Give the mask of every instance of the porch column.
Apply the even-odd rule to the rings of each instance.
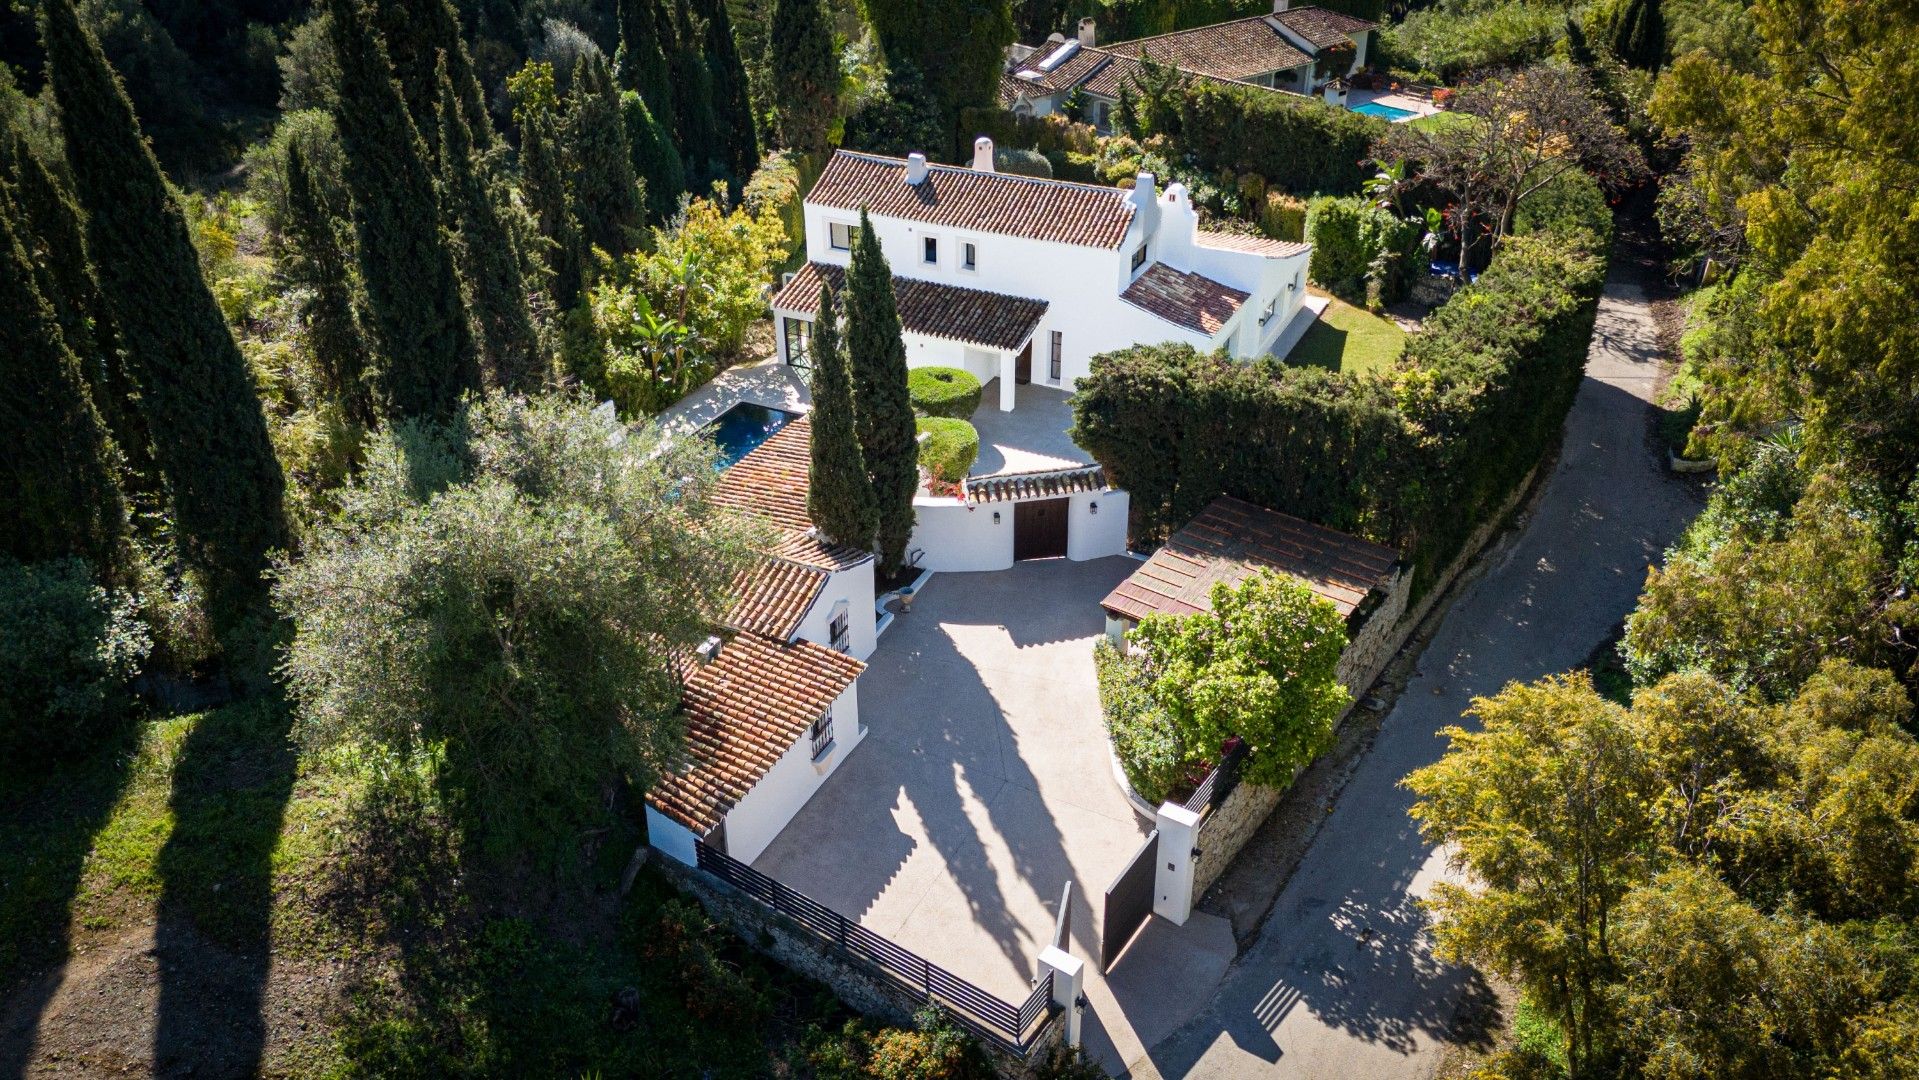
[[[1015,390],[1017,355],[1011,352],[1000,352],[999,357],[999,410],[1004,411],[1013,411],[1015,406]]]

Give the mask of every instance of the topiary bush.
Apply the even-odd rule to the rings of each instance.
[[[979,406],[983,391],[980,381],[970,373],[962,369],[949,367],[925,367],[911,370],[908,375],[908,390],[914,409],[928,416],[961,419],[969,419]]]
[[[108,591],[96,583],[86,563],[76,557],[28,564],[0,557],[0,687],[0,761],[46,760],[85,752],[112,734],[125,721],[131,701],[126,687],[152,647],[130,597]]]
[[[967,420],[939,417],[922,417],[916,421],[917,432],[925,437],[919,443],[919,464],[927,469],[935,479],[949,483],[956,483],[965,478],[978,456],[979,438],[977,430]]]

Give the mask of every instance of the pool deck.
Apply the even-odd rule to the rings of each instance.
[[[653,420],[668,437],[682,436],[696,431],[740,403],[747,402],[793,413],[809,413],[811,404],[810,394],[803,380],[789,367],[770,357],[763,360],[730,368],[661,413]]]
[[[1353,89],[1348,92],[1347,103],[1348,109],[1367,104],[1374,104],[1406,111],[1413,114],[1408,120],[1422,116],[1433,115],[1440,111],[1430,100],[1402,93],[1388,91]]]

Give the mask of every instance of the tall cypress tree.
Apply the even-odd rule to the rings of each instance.
[[[574,182],[575,204],[585,241],[617,256],[632,251],[639,243],[644,222],[643,195],[635,175],[633,159],[618,96],[604,58],[596,53],[586,58],[576,69],[568,99],[566,126],[566,150]]]
[[[635,173],[643,186],[648,221],[658,223],[670,218],[676,211],[680,195],[686,190],[685,175],[680,154],[664,124],[657,120],[639,93],[629,90],[622,92],[620,100]]]
[[[759,159],[758,137],[745,71],[735,43],[725,0],[692,0],[700,5],[704,29],[704,46],[707,64],[711,73],[711,102],[722,147],[722,162],[728,178],[736,185],[744,183],[757,167]]]
[[[570,311],[581,301],[584,287],[584,249],[574,201],[560,147],[557,110],[550,100],[523,103],[516,111],[521,137],[519,160],[522,192],[535,218],[537,230],[546,247],[541,256],[548,271],[548,286],[557,307]],[[550,66],[541,63],[538,68],[546,68],[545,87],[550,95],[552,84]]]
[[[518,256],[474,150],[444,54],[438,67],[440,98],[438,119],[442,176],[449,206],[459,225],[456,246],[466,286],[483,368],[493,385],[517,391],[535,390],[541,382],[537,339]]]
[[[8,449],[0,458],[0,552],[24,561],[75,555],[88,559],[105,580],[123,579],[126,568],[126,511],[114,478],[111,444],[73,352],[68,348],[55,313],[39,289],[29,253],[20,241],[24,223],[13,199],[0,186],[0,377],[8,391],[0,396],[0,443]]]
[[[773,76],[780,137],[785,147],[810,155],[823,154],[827,148],[830,129],[837,114],[840,72],[833,34],[819,0],[776,0],[767,57]]]
[[[859,442],[852,382],[840,344],[834,298],[829,287],[822,285],[819,310],[812,328],[811,356],[812,362],[811,460],[809,474],[808,513],[816,527],[830,540],[870,551],[878,529],[878,503]]]
[[[373,400],[364,361],[366,337],[355,310],[350,252],[342,234],[345,209],[329,205],[321,187],[315,183],[303,148],[296,142],[289,147],[287,166],[287,213],[284,227],[292,258],[285,260],[291,276],[310,291],[301,311],[308,346],[320,374],[325,394],[354,422],[369,426],[374,420]]]
[[[675,135],[683,158],[687,183],[690,189],[702,190],[724,175],[726,158],[720,139],[714,101],[713,76],[701,47],[707,32],[704,21],[691,11],[687,3],[675,3],[675,48],[668,58],[674,87]]]
[[[458,13],[450,0],[374,0],[376,23],[397,83],[415,127],[424,135],[437,129],[439,91],[437,68],[443,55],[473,143],[483,150],[493,143],[493,130],[476,74],[462,35]],[[437,153],[438,146],[429,138],[428,153]]]
[[[1628,0],[1620,11],[1613,28],[1612,47],[1616,56],[1627,65],[1644,70],[1657,70],[1663,62],[1666,42],[1664,19],[1659,0]]]
[[[847,350],[851,371],[858,439],[872,483],[878,510],[876,542],[882,574],[891,575],[901,567],[915,520],[912,502],[918,486],[916,427],[907,382],[907,364],[891,272],[866,213],[862,210],[860,239],[856,242],[846,277]]]
[[[672,39],[662,36],[662,29],[671,29],[658,10],[657,0],[617,0],[620,40],[616,54],[615,67],[620,87],[638,93],[649,112],[667,125],[671,124],[674,109],[671,78],[666,58]]]
[[[346,155],[345,176],[353,195],[361,275],[382,354],[379,381],[384,411],[399,417],[451,414],[464,393],[480,385],[477,361],[451,253],[422,138],[411,121],[380,42],[358,0],[327,0],[331,36],[341,74],[335,118]]]
[[[169,486],[182,557],[200,573],[214,627],[224,638],[265,607],[268,552],[292,539],[283,507],[284,481],[247,367],[202,274],[186,221],[138,127],[130,104],[92,35],[81,27],[70,0],[47,0],[44,11],[48,70],[87,227],[88,249],[138,390],[156,461]]]

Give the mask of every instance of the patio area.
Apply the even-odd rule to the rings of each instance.
[[[1092,464],[1092,457],[1074,443],[1069,434],[1073,419],[1070,392],[1038,384],[1015,387],[1016,408],[1010,412],[999,410],[999,380],[995,378],[986,384],[980,405],[970,420],[980,435],[979,456],[969,474],[978,477],[1072,467]]]

